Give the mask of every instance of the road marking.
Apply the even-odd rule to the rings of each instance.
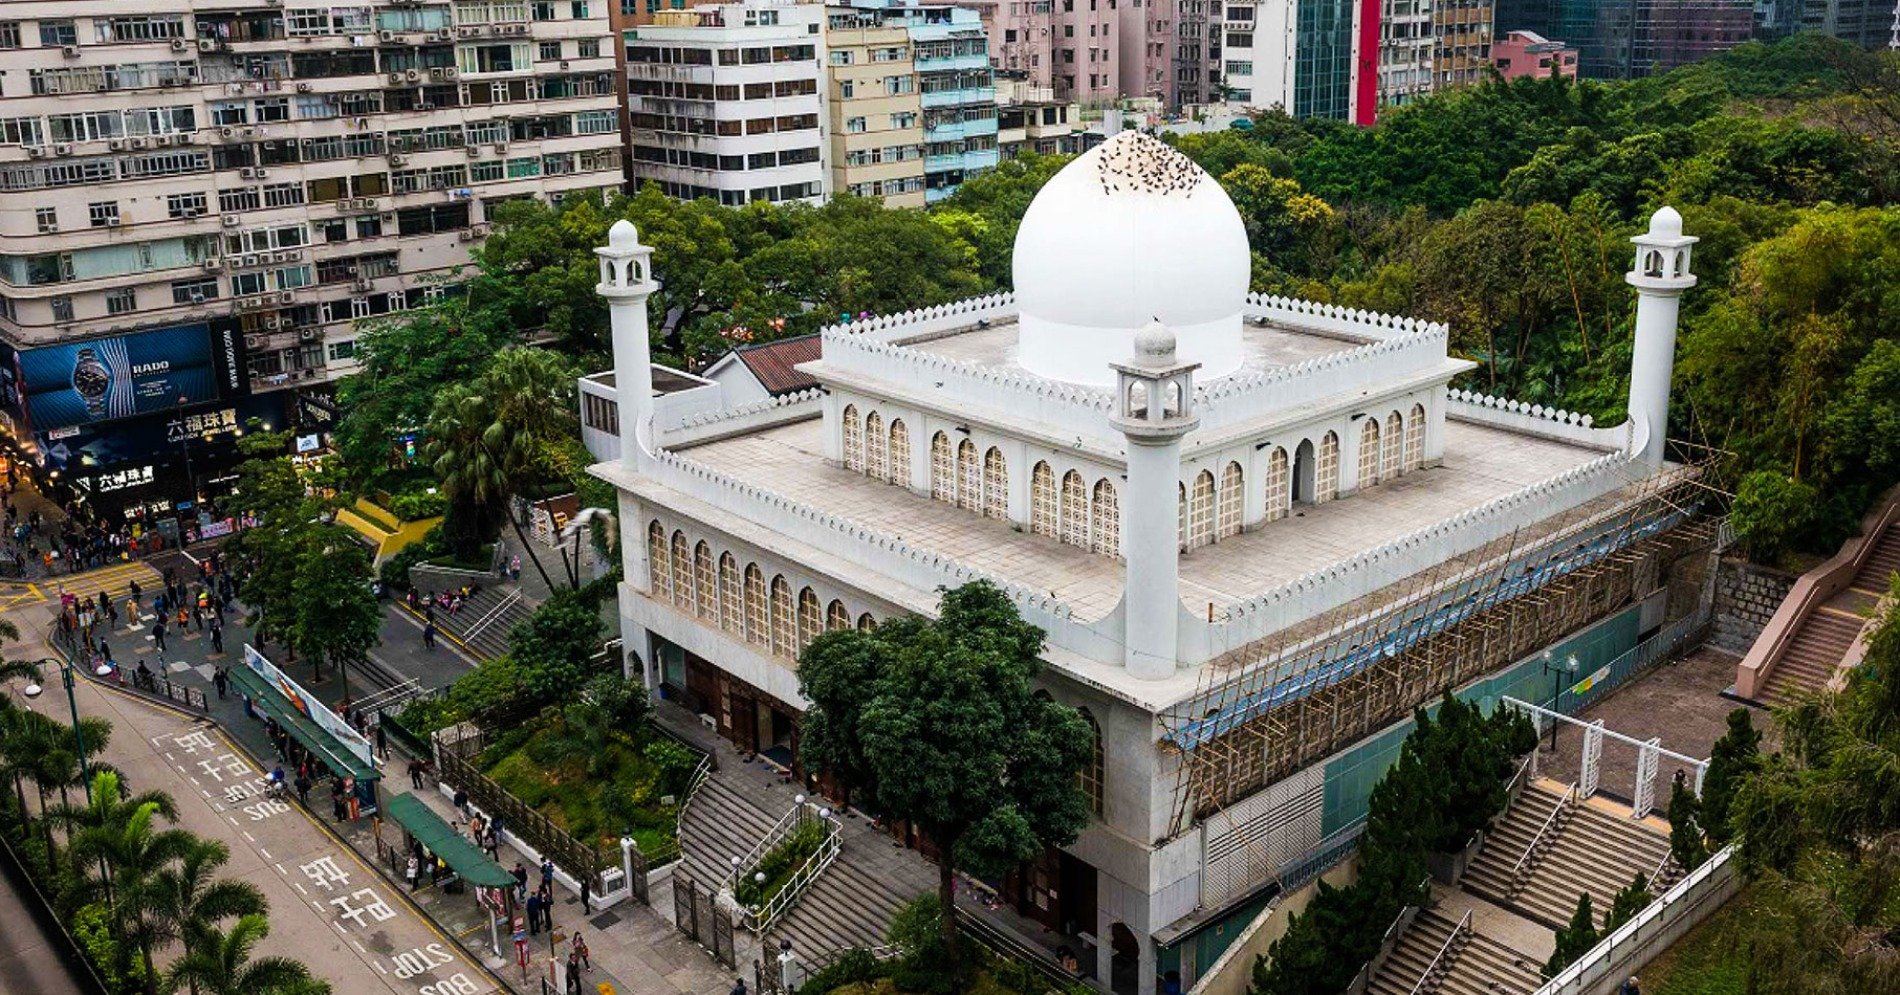
[[[292,881],[293,886],[302,894],[307,896],[308,894],[307,890],[298,882]],[[280,866],[280,872],[282,869]]]
[[[257,848],[259,854],[268,860],[270,859],[274,859],[270,853],[266,849],[261,846]]]
[[[273,865],[281,875],[287,877],[287,873],[281,863],[274,863]]]
[[[256,839],[247,831],[241,830],[241,833],[247,841],[256,844]]]
[[[227,815],[227,821],[229,821],[234,828],[238,825],[234,817]]]
[[[387,975],[387,971],[379,962],[371,961],[372,966],[381,973]]]
[[[367,954],[367,951],[359,941],[352,939],[351,942],[356,948],[360,952]]]

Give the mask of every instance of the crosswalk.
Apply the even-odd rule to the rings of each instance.
[[[162,575],[144,561],[133,561],[103,567],[75,575],[58,576],[0,587],[0,615],[11,610],[49,602],[58,602],[66,595],[95,599],[103,590],[113,601],[122,601],[128,595],[131,584],[136,581],[147,599],[162,586]]]

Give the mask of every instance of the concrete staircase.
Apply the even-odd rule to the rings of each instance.
[[[1631,883],[1637,873],[1652,877],[1668,852],[1667,836],[1645,825],[1581,802],[1570,806],[1538,843],[1538,853],[1524,864],[1530,869],[1513,887],[1513,871],[1562,797],[1545,785],[1529,784],[1505,822],[1496,828],[1462,883],[1468,891],[1554,929],[1568,923],[1580,895],[1588,893],[1599,918],[1609,907],[1616,893]],[[1651,880],[1651,893],[1659,893],[1663,884]]]
[[[789,939],[806,960],[820,963],[826,954],[853,946],[872,947],[883,945],[886,928],[900,906],[924,891],[934,877],[934,869],[913,852],[899,850],[892,838],[869,827],[863,820],[846,818],[839,858],[814,880],[760,941],[761,950],[776,950],[780,939]],[[708,778],[693,796],[682,820],[680,831],[685,871],[701,887],[716,893],[731,872],[731,857],[746,855],[782,813],[761,806],[779,801],[779,792],[743,791],[723,777],[724,771]]]
[[[1458,924],[1432,910],[1423,910],[1418,916],[1368,987],[1368,995],[1409,995],[1415,990],[1443,995],[1529,995],[1543,983],[1537,966],[1526,961],[1513,950],[1467,927],[1434,967],[1433,962]]]
[[[1513,891],[1513,871],[1561,802],[1563,796],[1534,782],[1525,787],[1503,820],[1495,824],[1489,832],[1479,856],[1470,865],[1462,882],[1465,889],[1499,904],[1510,904]],[[1558,815],[1560,823],[1567,816]]]
[[[1800,693],[1820,691],[1827,686],[1865,622],[1865,618],[1849,615],[1830,605],[1823,605],[1804,620],[1768,676],[1762,699],[1771,704],[1785,704]]]
[[[462,574],[436,574],[421,566],[411,570],[412,583],[420,593],[458,589],[465,584],[476,584],[481,588],[465,601],[459,611],[453,615],[438,607],[434,613],[435,623],[439,634],[452,640],[471,655],[484,662],[507,652],[509,633],[532,615],[535,606],[520,595],[518,587],[497,585],[493,577],[479,578]],[[424,614],[399,600],[404,609],[419,618]]]
[[[1900,573],[1900,516],[1896,516],[1889,497],[1885,513],[1871,514],[1866,530],[1863,537],[1851,538],[1835,558],[1803,575],[1743,663],[1737,682],[1741,694],[1749,694],[1748,670],[1757,666],[1765,669],[1751,695],[1755,701],[1779,706],[1802,694],[1822,691],[1830,684],[1896,573]]]

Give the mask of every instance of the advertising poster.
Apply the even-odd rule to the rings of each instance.
[[[199,323],[134,334],[30,349],[16,354],[12,372],[33,430],[42,433],[218,400],[225,380],[224,363],[238,359],[234,351],[223,357],[214,349],[210,326]]]
[[[374,767],[371,744],[346,723],[344,719],[312,697],[294,680],[285,674],[252,646],[246,643],[243,653],[244,662],[253,671],[284,695],[299,712],[332,735],[341,744],[370,768]]]

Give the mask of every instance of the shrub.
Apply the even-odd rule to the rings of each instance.
[[[657,737],[644,744],[642,755],[660,771],[660,783],[666,786],[663,794],[677,794],[685,788],[687,780],[698,766],[699,760],[692,752],[672,740],[661,737]]]
[[[825,967],[809,975],[798,989],[799,995],[826,995],[836,989],[849,985],[873,981],[885,975],[884,966],[867,950],[855,947],[845,951]]]
[[[959,989],[954,965],[942,943],[942,917],[944,913],[939,895],[933,892],[919,897],[899,909],[887,929],[886,941],[903,951],[892,971],[893,979],[900,990],[930,995],[950,995]]]
[[[1812,486],[1770,469],[1748,473],[1739,483],[1731,512],[1731,519],[1738,536],[1753,560],[1768,564],[1778,564],[1799,544],[1814,522],[1819,496]]]
[[[426,560],[429,555],[425,549],[422,542],[418,541],[404,547],[384,560],[379,570],[379,578],[386,587],[393,591],[407,591],[412,585],[410,573],[412,567]]]
[[[130,946],[121,943],[114,933],[110,912],[102,903],[91,903],[80,908],[74,915],[70,924],[73,935],[112,995],[131,995],[144,990],[144,966]]]
[[[443,515],[446,511],[447,503],[446,498],[438,491],[432,494],[427,490],[399,492],[389,499],[389,509],[400,521],[411,522]]]
[[[743,906],[754,909],[762,908],[790,883],[792,877],[808,859],[823,846],[830,824],[823,819],[811,819],[800,823],[740,878],[734,890],[734,897]],[[763,882],[757,877],[763,874]]]

